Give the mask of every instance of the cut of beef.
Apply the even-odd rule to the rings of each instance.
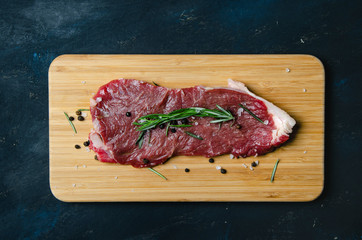
[[[251,93],[242,83],[229,80],[227,88],[206,88],[201,86],[179,89],[170,89],[163,87],[155,86],[145,82],[129,79],[117,79],[101,87],[91,100],[90,108],[94,127],[89,136],[90,142],[90,148],[96,152],[99,160],[103,162],[111,162],[131,165],[135,167],[149,167],[161,164],[171,157],[177,155],[185,155],[189,156],[198,155],[208,157],[212,157],[224,154],[232,154],[236,157],[244,157],[264,154],[286,141],[289,137],[295,122],[287,113],[269,102]],[[132,123],[142,116],[157,113],[162,113],[166,114],[181,108],[200,107],[211,109],[217,109],[216,104],[233,113],[235,121],[224,122],[221,126],[216,123],[209,123],[214,118],[206,117],[190,117],[188,120],[193,127],[179,128],[175,131],[169,131],[167,137],[164,130],[159,127],[146,131],[141,149],[135,144],[140,133]],[[240,103],[262,120],[264,124],[258,121],[241,107]],[[185,130],[201,137],[203,140],[195,138],[185,133]]]

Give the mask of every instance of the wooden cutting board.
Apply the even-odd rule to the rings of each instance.
[[[320,195],[324,185],[324,69],[322,63],[315,57],[308,55],[61,55],[53,61],[49,70],[49,153],[50,186],[54,196],[60,200],[70,202],[107,201],[311,201]],[[199,85],[212,87],[219,86],[226,86],[228,78],[245,83],[249,89],[258,95],[272,102],[289,113],[297,122],[295,133],[289,141],[277,150],[264,156],[234,159],[230,159],[228,155],[217,157],[212,165],[205,157],[175,157],[155,169],[168,178],[167,182],[147,169],[136,169],[130,166],[102,163],[94,160],[94,152],[88,152],[82,143],[86,140],[92,125],[89,111],[85,121],[74,121],[78,134],[74,133],[63,112],[67,112],[71,116],[75,116],[75,111],[80,108],[89,108],[89,100],[100,86],[116,78],[132,78],[149,82],[153,81],[162,86],[173,88],[189,87]],[[281,159],[273,182],[269,181],[276,159]],[[260,164],[252,170],[243,167],[243,162],[248,166],[257,159]],[[227,174],[222,174],[215,167],[220,166],[227,170]],[[75,144],[81,145],[82,149],[74,149]],[[189,168],[191,172],[185,173],[184,168]]]

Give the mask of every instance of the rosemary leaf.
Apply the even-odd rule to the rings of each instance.
[[[165,180],[167,180],[167,178],[157,171],[152,168],[148,168],[148,169],[156,174]]]
[[[182,124],[180,125],[170,125],[170,127],[192,127],[192,125]]]
[[[65,111],[64,113],[65,115],[72,128],[77,135],[77,131],[72,121],[71,122],[68,115]]]
[[[192,137],[197,138],[195,139],[203,140],[203,138],[201,136],[193,134],[193,133],[186,131],[185,132],[185,133]]]
[[[137,140],[136,141],[136,145],[138,145],[139,150],[142,146],[145,133],[145,131],[142,131],[139,136]]]
[[[90,109],[78,109],[78,111],[90,111]]]
[[[166,138],[168,136],[168,132],[170,125],[169,123],[166,128]]]
[[[250,115],[263,124],[265,123],[253,113],[247,108],[241,104],[239,104],[242,108],[250,114]]]
[[[274,167],[271,177],[271,180],[269,181],[273,182],[274,181],[274,177],[277,169],[278,164],[280,160],[278,158],[277,160]]]

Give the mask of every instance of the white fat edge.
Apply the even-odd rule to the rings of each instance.
[[[94,123],[93,121],[94,127],[94,129],[92,129],[90,134],[89,137],[90,140],[95,148],[102,149],[107,153],[110,158],[114,159],[114,157],[113,153],[108,147],[102,140],[100,136],[97,131],[97,127],[98,129],[99,127],[98,119],[95,119]]]
[[[269,113],[272,114],[274,123],[276,125],[276,129],[272,131],[272,136],[273,138],[271,142],[273,144],[277,142],[282,135],[286,135],[288,136],[292,131],[293,126],[296,124],[296,121],[287,113],[283,110],[276,106],[272,103],[260,97],[249,91],[247,87],[243,83],[234,81],[235,80],[229,79],[228,80],[228,87],[239,91],[247,94],[259,100],[263,101],[267,108]]]

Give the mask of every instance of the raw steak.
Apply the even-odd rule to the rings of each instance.
[[[90,108],[94,127],[89,136],[91,149],[95,151],[100,161],[127,164],[137,167],[149,167],[164,163],[169,158],[176,155],[185,155],[189,156],[198,155],[208,157],[212,157],[224,154],[231,154],[237,157],[244,157],[264,154],[288,140],[295,122],[287,113],[269,102],[251,93],[243,83],[228,80],[228,88],[209,88],[197,86],[191,88],[173,89],[157,86],[141,81],[129,79],[117,79],[101,87],[91,100]],[[201,107],[211,109],[216,109],[216,104],[232,113],[235,118],[235,122],[231,121],[225,122],[221,125],[209,122],[214,118],[206,117],[192,117],[188,119],[193,127],[177,128],[175,133],[169,131],[167,137],[164,129],[156,128],[149,130],[145,133],[142,148],[138,148],[136,141],[140,133],[132,123],[142,116],[157,113],[169,113],[176,109],[194,107]],[[258,121],[240,107],[239,102],[262,120],[264,124]],[[188,131],[203,138],[203,141],[188,135],[184,131]],[[126,116],[128,111],[130,116]]]

